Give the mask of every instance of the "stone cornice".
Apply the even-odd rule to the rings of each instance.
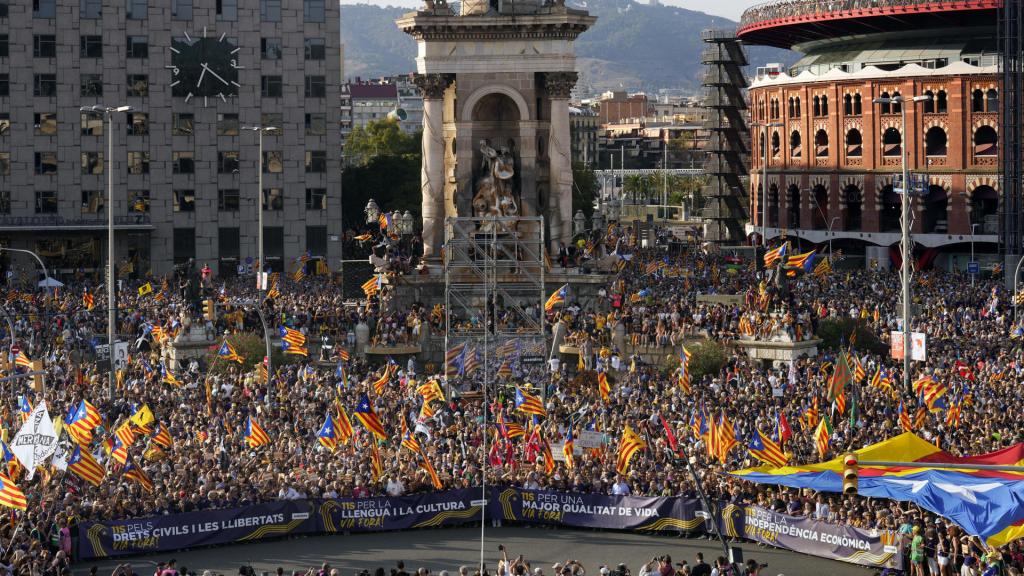
[[[597,18],[584,12],[574,11],[566,11],[566,13],[556,14],[531,15],[511,17],[499,16],[456,16],[417,12],[408,13],[395,22],[401,30],[418,40],[497,40],[520,39],[559,39],[574,40],[593,25]]]

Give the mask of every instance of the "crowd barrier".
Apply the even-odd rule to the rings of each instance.
[[[293,535],[388,531],[452,526],[480,521],[482,501],[480,489],[463,489],[396,497],[354,498],[284,501],[241,507],[105,522],[83,522],[79,527],[77,554],[80,560],[150,553],[162,553],[187,548],[243,542]],[[720,528],[728,537],[740,537],[788,550],[873,567],[897,567],[902,565],[901,549],[895,532],[857,529],[774,512],[755,506],[724,505],[714,525],[699,500],[690,498],[613,496],[530,490],[508,487],[494,487],[487,490],[487,519],[511,523],[634,531],[705,533]]]

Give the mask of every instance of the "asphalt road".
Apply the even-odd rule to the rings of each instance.
[[[352,576],[364,567],[372,572],[379,565],[390,571],[397,560],[404,560],[407,571],[426,566],[435,574],[442,569],[453,571],[463,564],[473,565],[480,560],[480,528],[456,528],[367,534],[318,536],[172,553],[155,556],[137,556],[120,560],[130,562],[139,576],[151,576],[154,562],[176,558],[178,565],[200,572],[207,569],[226,576],[235,576],[242,564],[251,564],[258,574],[262,571],[273,572],[279,565],[288,571],[320,566],[325,561],[340,569],[341,576]],[[485,561],[492,570],[499,556],[497,544],[504,544],[511,557],[523,553],[533,567],[543,567],[545,576],[551,576],[553,563],[573,559],[582,563],[590,576],[598,576],[598,565],[625,562],[635,576],[640,566],[655,555],[670,554],[675,562],[686,560],[692,564],[695,553],[702,552],[707,560],[722,554],[718,541],[635,534],[531,527],[487,528]],[[870,576],[871,570],[849,564],[743,543],[744,558],[768,563],[764,576],[787,575]],[[119,561],[98,562],[101,576],[108,576]],[[78,563],[75,574],[87,574],[92,563]]]

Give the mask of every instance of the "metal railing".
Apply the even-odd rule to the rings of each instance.
[[[87,227],[106,228],[108,224],[105,216],[101,213],[94,217],[88,217],[70,218],[57,215],[11,216],[0,216],[0,227],[16,228],[23,227],[47,228],[54,227]],[[150,214],[138,214],[115,216],[114,221],[114,226],[151,226]]]
[[[901,8],[928,5],[934,9],[935,2],[927,0],[787,0],[761,3],[749,8],[742,14],[738,30],[741,31],[756,24],[779,19],[817,15],[841,17],[841,13],[849,11],[884,11],[890,8]],[[981,0],[970,0],[954,2],[940,2],[961,9],[993,4],[992,2]]]

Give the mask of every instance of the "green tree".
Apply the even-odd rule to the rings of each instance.
[[[345,164],[365,166],[375,158],[383,156],[393,156],[420,155],[420,134],[410,135],[402,131],[399,122],[394,119],[387,118],[370,122],[364,127],[355,127],[347,138],[344,147]]]
[[[242,364],[232,361],[227,361],[218,357],[219,341],[216,348],[211,349],[207,355],[207,364],[210,368],[209,372],[213,374],[224,374],[234,371],[242,370],[244,372],[252,371],[262,361],[266,354],[265,340],[261,335],[245,332],[230,335],[227,339],[238,355],[245,359]],[[294,363],[302,360],[299,356],[283,354],[280,346],[273,346],[271,361],[273,367]]]
[[[421,133],[410,135],[403,133],[397,120],[385,118],[354,129],[346,140],[344,152],[346,166],[342,175],[342,209],[346,225],[360,227],[363,223],[363,211],[369,199],[373,198],[381,209],[389,212],[395,210],[410,211],[418,222],[421,210],[420,166],[421,162]]]
[[[579,162],[574,162],[572,166],[573,174],[573,184],[572,195],[573,215],[578,210],[583,210],[584,214],[590,219],[593,211],[594,202],[599,190],[599,186],[596,175],[593,170],[584,164]]]
[[[693,348],[687,347],[691,354],[689,367],[690,367],[692,381],[697,382],[706,375],[717,376],[720,372],[725,364],[727,359],[724,347],[716,341],[710,340],[706,340]]]

